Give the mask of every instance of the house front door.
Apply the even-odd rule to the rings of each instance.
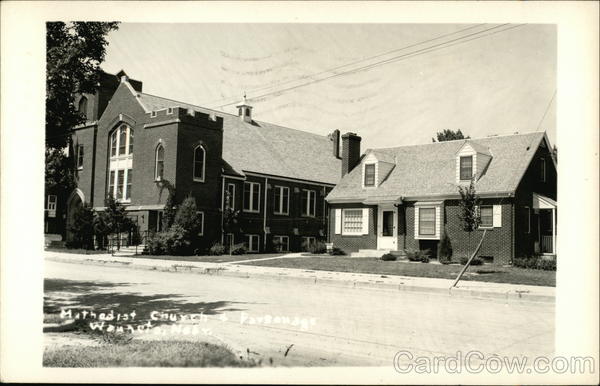
[[[389,206],[381,205],[378,208],[377,245],[378,249],[382,249],[397,250],[397,236],[398,218],[397,209],[394,205]]]

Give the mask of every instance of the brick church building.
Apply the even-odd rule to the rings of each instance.
[[[325,198],[342,176],[341,148],[349,150],[348,144],[355,135],[349,134],[340,138],[339,131],[322,136],[256,120],[251,106],[245,100],[239,104],[237,116],[144,93],[141,82],[130,78],[122,71],[115,75],[103,74],[100,87],[95,94],[76,96],[75,103],[88,122],[73,129],[71,150],[76,164],[77,189],[67,197],[61,198],[48,194],[46,198],[46,235],[57,234],[68,240],[70,236],[68,230],[76,207],[85,204],[101,211],[109,193],[126,206],[126,214],[136,222],[142,234],[161,231],[163,211],[170,189],[174,187],[176,204],[189,195],[194,197],[203,219],[202,246],[207,249],[216,242],[246,243],[250,252],[269,251],[274,240],[286,251],[300,250],[303,243],[327,238],[328,210]],[[223,234],[222,223],[226,196],[234,209],[239,211],[237,234]]]

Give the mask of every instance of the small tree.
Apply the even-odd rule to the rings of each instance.
[[[121,232],[129,230],[130,226],[130,220],[126,216],[125,211],[125,207],[119,202],[110,194],[108,198],[105,201],[106,210],[105,212],[106,216],[105,219],[107,223],[111,233],[117,233],[117,248],[120,248],[120,238]]]
[[[223,218],[223,232],[226,234],[230,233],[234,234],[238,232],[239,228],[238,222],[238,218],[240,211],[233,209],[231,203],[232,199],[230,191],[225,191],[225,198]],[[231,252],[231,245],[227,245],[226,248]]]
[[[471,138],[468,136],[464,137],[464,135],[459,128],[457,131],[450,130],[445,128],[442,132],[437,132],[436,138],[437,137],[437,142],[449,141],[454,140],[462,139],[466,139]],[[433,137],[431,142],[436,142],[436,141]]]
[[[479,203],[479,198],[476,192],[474,179],[472,178],[468,187],[461,186],[457,187],[461,198],[459,202],[459,214],[458,214],[463,230],[469,233],[469,248],[471,248],[471,233],[478,228],[481,222],[478,209]]]
[[[94,227],[94,233],[96,237],[96,241],[99,249],[105,249],[107,244],[107,239],[112,231],[110,218],[106,212],[98,212],[95,213],[93,225]]]
[[[453,251],[450,239],[446,231],[444,230],[440,241],[438,245],[438,259],[440,263],[446,264],[451,262],[452,258]]]
[[[69,228],[73,235],[73,238],[69,245],[70,247],[88,249],[93,249],[94,247],[93,237],[94,233],[94,228],[93,224],[94,220],[94,211],[88,206],[82,206],[77,208],[73,216],[73,221]]]
[[[163,230],[168,230],[173,225],[175,218],[176,214],[175,191],[169,184],[167,187],[169,191],[163,214],[162,224]]]
[[[189,195],[181,204],[178,209],[172,227],[171,225],[170,232],[172,233],[173,239],[176,243],[174,245],[174,252],[184,254],[194,251],[198,245],[199,239],[199,234],[202,229],[201,217],[198,212],[195,198]]]

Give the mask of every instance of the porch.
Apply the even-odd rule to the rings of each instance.
[[[533,193],[533,209],[537,219],[535,226],[537,226],[537,232],[538,238],[534,242],[534,249],[536,253],[540,253],[547,256],[556,256],[557,246],[557,202],[549,198],[539,194]]]

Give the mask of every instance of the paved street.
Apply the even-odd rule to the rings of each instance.
[[[406,350],[417,356],[455,355],[460,350],[464,354],[474,349],[486,355],[524,355],[532,357],[552,354],[554,343],[554,305],[549,303],[506,303],[502,301],[451,297],[443,295],[386,290],[345,288],[303,284],[288,280],[266,280],[130,269],[123,267],[95,266],[46,261],[46,304],[57,306],[85,306],[104,311],[113,309],[115,314],[135,311],[139,317],[146,317],[153,311],[187,314],[205,313],[209,320],[180,322],[199,324],[215,338],[239,352],[275,365],[337,365],[392,365],[395,352]],[[207,339],[201,334],[195,336],[177,335],[178,339]],[[158,338],[150,334],[139,334],[148,340]]]

